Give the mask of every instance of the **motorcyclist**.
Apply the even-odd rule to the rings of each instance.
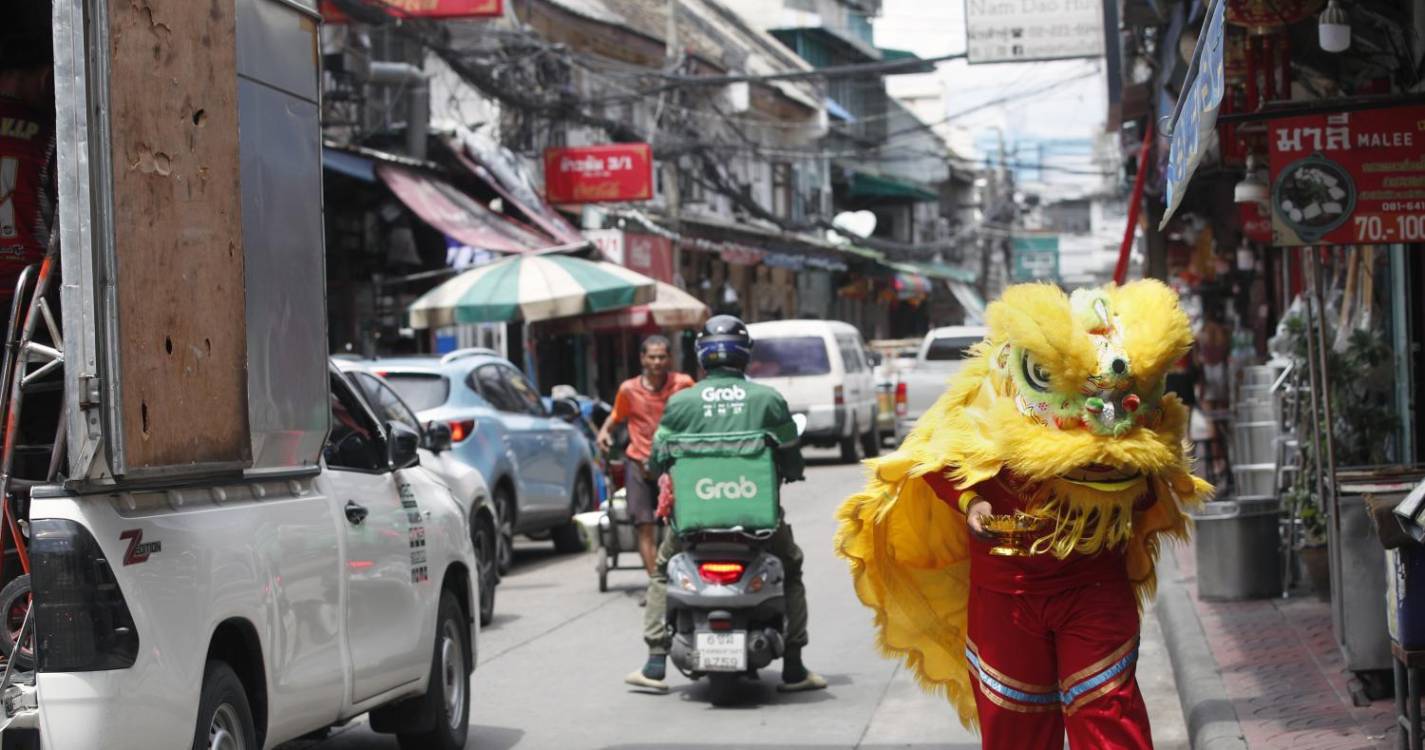
[[[736,317],[721,314],[707,321],[696,343],[698,359],[707,376],[698,384],[671,396],[655,436],[653,461],[660,470],[667,470],[668,459],[659,444],[671,435],[720,434],[764,430],[776,447],[776,463],[781,480],[788,482],[803,480],[804,462],[797,442],[798,432],[786,402],[774,389],[747,380],[745,374],[754,344],[745,324]],[[804,666],[801,653],[808,642],[806,594],[802,578],[803,553],[794,541],[791,527],[783,521],[768,541],[766,549],[782,561],[785,572],[786,629],[781,692],[793,692],[826,688],[826,680]],[[666,534],[658,551],[655,571],[649,581],[643,633],[650,655],[642,669],[629,674],[624,680],[631,685],[666,692],[666,660],[673,636],[666,622],[668,561],[684,549],[677,534]],[[739,399],[706,399],[704,391],[717,390],[745,394]]]

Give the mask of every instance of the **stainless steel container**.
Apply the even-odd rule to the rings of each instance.
[[[1276,496],[1276,473],[1277,467],[1275,463],[1261,463],[1259,464],[1237,464],[1233,466],[1234,484],[1235,494],[1242,497],[1255,497]]]
[[[1244,386],[1253,385],[1272,385],[1281,374],[1283,368],[1272,365],[1259,365],[1242,368],[1239,382]]]
[[[1236,463],[1247,464],[1273,463],[1276,458],[1276,450],[1275,441],[1279,434],[1278,424],[1274,421],[1262,421],[1260,422],[1240,422],[1235,425],[1235,440],[1232,453]]]
[[[1278,418],[1278,407],[1275,401],[1254,400],[1246,402],[1239,402],[1234,408],[1234,421],[1238,423],[1255,422],[1275,422]]]
[[[1236,499],[1209,502],[1201,511],[1194,513],[1196,527],[1194,535],[1197,564],[1198,597],[1204,600],[1236,600],[1273,597],[1281,594],[1282,587],[1279,521],[1282,507],[1275,496],[1244,496]]]

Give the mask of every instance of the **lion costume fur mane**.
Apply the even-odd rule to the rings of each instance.
[[[1156,592],[1155,566],[1162,536],[1186,541],[1191,525],[1186,511],[1210,497],[1212,486],[1191,474],[1185,438],[1188,411],[1176,395],[1162,393],[1166,370],[1187,353],[1194,339],[1175,292],[1159,282],[1146,280],[1100,290],[1082,290],[1071,297],[1047,283],[1011,286],[987,311],[988,337],[970,351],[967,361],[896,452],[868,462],[868,485],[840,507],[836,551],[849,562],[858,598],[874,611],[878,645],[886,656],[904,659],[924,689],[945,695],[967,727],[977,728],[978,719],[965,653],[970,576],[969,534],[964,514],[938,497],[922,476],[938,471],[962,490],[1009,470],[1036,486],[1030,507],[1052,520],[1052,530],[1032,549],[1059,557],[1125,546],[1127,572],[1141,606]],[[1138,474],[1142,479],[1127,487],[1067,481],[1064,475],[1095,464]],[[1130,392],[1145,404],[1134,413],[1103,421],[1102,401],[1090,393],[1121,399]],[[1017,355],[1038,379],[1040,405],[1026,404],[1022,376],[1011,377]],[[1131,364],[1130,376],[1111,381],[1104,378],[1105,350]],[[1157,500],[1143,511],[1134,506],[1151,489]],[[1086,403],[1100,411],[1083,412]]]

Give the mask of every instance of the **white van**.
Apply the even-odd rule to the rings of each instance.
[[[815,446],[840,446],[843,461],[850,463],[878,454],[876,394],[872,364],[859,331],[847,323],[819,320],[788,320],[755,323],[748,326],[754,345],[747,376],[780,391],[793,413],[805,415],[808,423],[801,442]]]

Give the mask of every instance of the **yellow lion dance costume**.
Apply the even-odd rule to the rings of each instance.
[[[985,748],[1019,750],[1061,749],[1066,731],[1072,748],[1152,748],[1148,719],[1134,676],[1141,604],[1153,595],[1160,536],[1187,539],[1190,521],[1186,511],[1209,497],[1212,487],[1191,474],[1184,443],[1188,412],[1176,395],[1163,393],[1165,372],[1192,346],[1191,328],[1174,292],[1157,281],[1065,294],[1053,285],[1013,285],[987,309],[988,337],[975,347],[945,393],[922,418],[897,452],[869,463],[870,483],[840,508],[837,552],[849,561],[858,597],[874,611],[880,648],[905,660],[926,690],[944,692],[966,726],[979,726]],[[968,527],[972,515],[983,528],[986,539],[977,538]]]

